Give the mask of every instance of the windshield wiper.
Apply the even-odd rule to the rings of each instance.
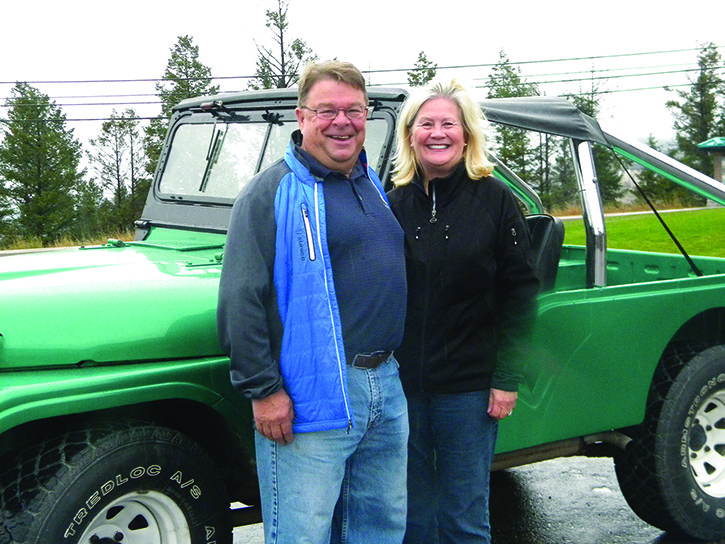
[[[201,193],[205,192],[211,173],[213,167],[217,161],[223,140],[226,134],[226,128],[223,130],[217,130],[217,125],[215,121],[206,158],[206,165],[199,188],[199,192]]]

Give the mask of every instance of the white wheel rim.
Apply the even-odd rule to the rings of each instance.
[[[150,491],[148,492],[134,492],[123,496],[103,508],[91,521],[79,540],[79,544],[102,544],[113,542],[124,544],[191,544],[189,527],[185,515],[174,501],[159,492]]]
[[[714,393],[703,402],[694,417],[688,440],[688,457],[692,474],[699,487],[706,493],[711,496],[720,498],[725,497],[725,390]]]

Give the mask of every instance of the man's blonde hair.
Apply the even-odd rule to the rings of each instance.
[[[411,138],[414,122],[422,106],[431,99],[444,98],[451,101],[457,106],[466,144],[463,155],[468,176],[472,179],[479,179],[492,173],[493,165],[489,159],[486,150],[486,138],[484,132],[485,118],[480,107],[465,88],[454,79],[449,83],[437,82],[418,90],[410,95],[403,106],[397,124],[396,147],[393,181],[397,187],[411,182],[420,166],[411,144]]]
[[[367,106],[368,99],[365,79],[361,72],[351,63],[338,61],[326,61],[309,65],[304,69],[299,81],[298,107],[306,106],[306,101],[313,86],[318,82],[324,80],[330,80],[349,85],[349,86],[362,91],[364,96],[364,106]]]

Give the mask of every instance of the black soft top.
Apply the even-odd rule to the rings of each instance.
[[[536,97],[485,99],[479,101],[489,122],[572,138],[577,140],[594,142],[609,146],[609,142],[595,119],[583,113],[563,97]],[[174,111],[179,111],[202,108],[206,105],[217,102],[229,108],[241,107],[245,109],[263,106],[273,107],[285,105],[291,107],[297,100],[297,88],[240,92],[188,99],[174,107]],[[390,101],[402,103],[408,94],[407,90],[402,88],[370,87],[368,93],[370,102],[374,105],[376,101]]]
[[[596,142],[610,147],[610,145],[598,122],[593,118],[583,113],[570,102],[562,98],[556,97],[523,97],[517,98],[487,99],[480,101],[487,119],[492,122],[571,138],[576,140]]]

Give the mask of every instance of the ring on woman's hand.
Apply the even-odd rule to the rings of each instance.
[[[512,411],[508,411],[507,414],[507,416],[511,416],[512,415]]]

